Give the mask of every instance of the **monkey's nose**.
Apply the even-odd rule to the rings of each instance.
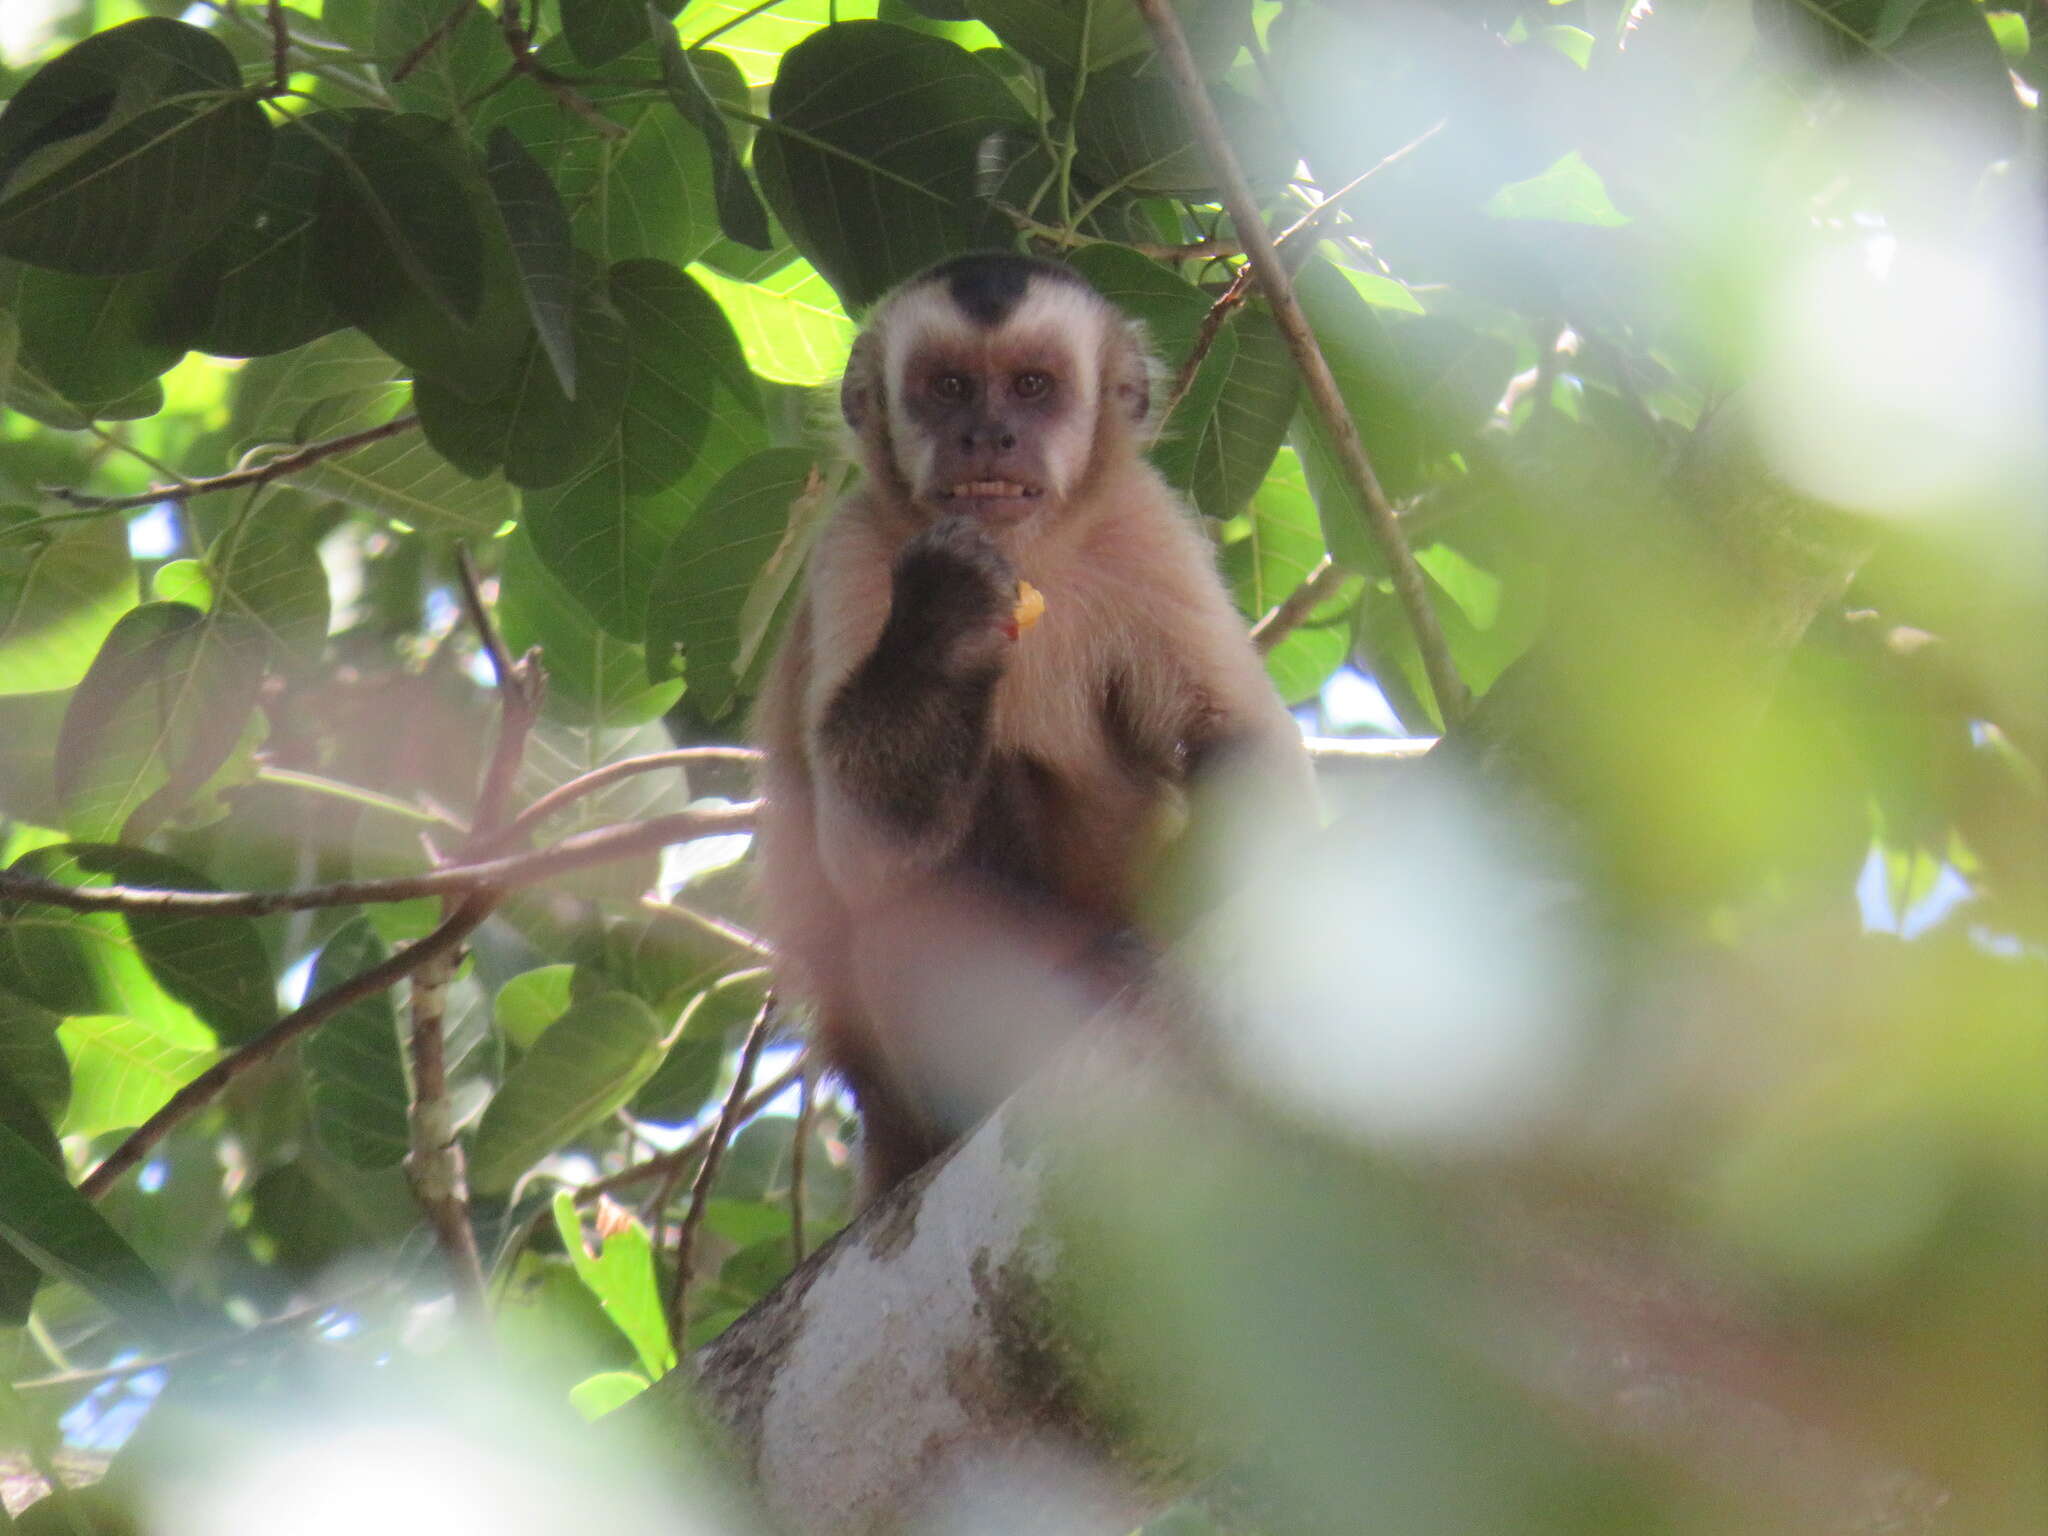
[[[1001,424],[990,423],[971,428],[963,433],[961,443],[963,449],[971,452],[980,449],[992,449],[998,452],[1006,452],[1015,448],[1017,440],[1014,431]]]

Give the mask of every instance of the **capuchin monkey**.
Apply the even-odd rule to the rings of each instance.
[[[982,254],[945,261],[882,299],[852,349],[840,397],[867,473],[817,538],[805,591],[757,708],[753,734],[766,753],[758,843],[765,927],[778,946],[778,986],[815,1006],[824,1055],[849,1083],[861,1112],[864,1195],[871,1200],[941,1152],[1000,1102],[1074,1029],[1146,980],[1149,950],[1137,934],[1141,890],[1189,788],[1221,777],[1246,784],[1297,827],[1314,825],[1314,792],[1298,729],[1275,695],[1216,571],[1212,545],[1147,460],[1153,369],[1138,328],[1068,267],[1014,255]]]

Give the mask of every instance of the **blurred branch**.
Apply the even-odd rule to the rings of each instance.
[[[67,487],[45,487],[45,494],[85,512],[106,513],[149,507],[165,501],[182,502],[197,495],[271,483],[324,460],[400,434],[418,425],[418,415],[405,414],[374,427],[321,442],[310,444],[260,466],[156,488],[122,497],[100,497],[83,494]]]
[[[1470,697],[1454,666],[1420,569],[1396,523],[1396,514],[1381,487],[1332,374],[1297,299],[1191,55],[1177,16],[1166,0],[1134,0],[1154,37],[1177,95],[1219,182],[1222,200],[1245,247],[1247,259],[1302,376],[1315,410],[1331,437],[1351,490],[1359,497],[1371,535],[1387,563],[1393,585],[1414,635],[1442,718],[1448,723],[1461,718],[1470,707]]]
[[[395,83],[401,83],[422,64],[429,56],[444,44],[454,31],[477,7],[477,0],[457,0],[440,23],[392,68],[390,78]]]
[[[667,901],[647,896],[640,901],[643,909],[656,916],[688,925],[713,936],[748,954],[763,958],[771,957],[774,951],[766,942],[741,927],[713,914],[706,913],[672,898]]]
[[[574,1199],[580,1206],[626,1186],[666,1176],[684,1167],[708,1149],[715,1127],[706,1127],[678,1148],[578,1187],[574,1192]],[[740,1107],[741,1122],[755,1115],[798,1080],[808,1061],[807,1050],[787,1069],[753,1092]]]
[[[1241,248],[1234,241],[1212,238],[1181,244],[1124,241],[1094,236],[1048,224],[1006,202],[995,201],[991,205],[1015,224],[1019,230],[1065,248],[1076,248],[1107,244],[1119,247],[1161,262],[1208,260],[1241,255]],[[1085,217],[1085,208],[1079,216]]]
[[[726,1150],[745,1113],[745,1102],[759,1056],[768,1034],[773,1000],[772,993],[762,1004],[743,1042],[734,1080],[715,1121],[692,1187],[689,1207],[678,1231],[668,1309],[669,1330],[679,1359],[684,1355],[687,1314],[687,1299],[694,1246]]]
[[[762,754],[756,749],[736,746],[700,746],[640,755],[610,763],[571,780],[536,799],[514,819],[507,831],[525,832],[575,801],[632,775],[704,762],[759,763]]]
[[[729,807],[682,812],[593,829],[540,850],[470,863],[452,863],[419,875],[263,892],[217,892],[157,889],[119,885],[78,887],[0,872],[0,901],[35,901],[76,911],[171,912],[217,915],[263,916],[278,912],[406,900],[425,895],[468,892],[483,886],[526,886],[564,872],[619,860],[698,837],[750,830],[757,803],[745,802]]]
[[[1299,626],[1324,600],[1338,591],[1351,574],[1326,553],[1297,587],[1280,603],[1259,620],[1250,630],[1250,640],[1261,654],[1268,653]]]
[[[791,1135],[789,1211],[791,1227],[792,1266],[802,1265],[806,1256],[804,1183],[807,1169],[809,1139],[814,1112],[815,1084],[810,1072],[804,1069],[797,1078],[798,1104]]]
[[[436,929],[412,945],[294,1010],[262,1033],[212,1065],[174,1093],[159,1110],[134,1131],[82,1180],[78,1190],[90,1200],[101,1197],[121,1175],[141,1161],[170,1131],[213,1100],[227,1086],[351,1004],[383,991],[438,957],[453,952],[488,915],[493,904],[488,896],[478,893],[472,895]]]

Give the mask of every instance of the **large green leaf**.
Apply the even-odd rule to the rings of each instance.
[[[46,1112],[10,1074],[4,1061],[0,1061],[0,1127],[12,1132],[20,1142],[62,1174],[63,1154]],[[0,1239],[0,1325],[20,1327],[27,1319],[44,1272],[28,1256],[5,1241]],[[0,1001],[0,1028],[4,1028],[7,1016],[4,1003]],[[4,1047],[5,1037],[0,1034],[0,1047]]]
[[[538,967],[515,976],[500,988],[492,1004],[493,1025],[520,1051],[531,1049],[545,1030],[567,1010],[572,1000],[572,985],[576,968],[568,963]]]
[[[606,64],[645,41],[648,34],[648,7],[640,0],[561,0],[561,31],[577,62],[590,70]],[[666,26],[666,19],[656,13],[657,22]]]
[[[500,126],[492,129],[487,148],[486,177],[504,225],[537,335],[564,395],[573,398],[577,392],[575,337],[576,285],[573,240],[567,211],[554,184],[510,129]]]
[[[630,726],[658,717],[681,696],[681,681],[649,684],[641,646],[608,634],[543,565],[522,524],[503,541],[496,614],[508,645],[516,655],[536,644],[543,649],[549,679],[543,706],[548,716],[596,727]]]
[[[748,106],[748,91],[735,63],[713,50],[685,51],[677,41],[672,27],[651,4],[648,11],[655,32],[665,90],[678,113],[702,134],[711,162],[713,195],[724,237],[764,251],[773,245],[767,212],[747,175],[720,108],[722,102],[744,109]]]
[[[116,624],[75,693],[56,744],[55,780],[66,803],[66,827],[87,841],[137,840],[178,813],[228,759],[248,727],[265,673],[269,646],[261,629],[237,615],[209,615],[182,603],[149,603],[130,611]]]
[[[14,992],[0,989],[0,1074],[9,1078],[45,1116],[54,1121],[62,1115],[70,1097],[71,1084],[69,1064],[56,1033],[62,1016]]]
[[[476,1134],[470,1169],[473,1185],[484,1195],[505,1192],[539,1159],[570,1141],[578,1132],[623,1105],[660,1062],[662,1030],[647,1005],[629,994],[609,992],[579,1000],[557,1020],[513,1067],[484,1112]]]
[[[587,1248],[573,1197],[561,1191],[551,1205],[557,1232],[579,1277],[599,1301],[605,1313],[632,1344],[643,1368],[652,1379],[664,1374],[677,1362],[659,1287],[659,1273],[649,1235],[636,1219],[611,1226],[600,1240],[600,1251],[594,1254]]]
[[[773,382],[810,386],[838,380],[856,331],[830,284],[806,260],[788,260],[772,272],[748,281],[736,281],[702,265],[694,273],[718,303],[743,347],[745,364],[754,373]]]
[[[197,316],[180,308],[170,277],[162,271],[104,278],[30,267],[22,276],[18,296],[21,360],[41,384],[89,417],[105,416],[107,407],[146,386],[180,359],[197,330]]]
[[[621,84],[587,84],[579,88],[594,107],[625,130],[622,137],[608,136],[586,116],[571,112],[538,83],[522,77],[481,105],[479,123],[493,130],[502,125],[519,138],[554,183],[569,211],[578,244],[609,261],[642,255],[684,264],[719,238],[710,154],[703,138],[668,105],[645,90]],[[661,73],[656,46],[650,38],[607,69],[607,76],[653,80]],[[573,70],[573,57],[558,39],[543,47],[537,56],[544,67]]]
[[[1157,76],[1124,77],[1120,70],[1112,77],[1092,82],[1076,114],[1077,168],[1099,184],[1117,183],[1138,194],[1200,194],[1216,185],[1205,155],[1195,141],[1169,81]],[[1297,155],[1287,142],[1282,124],[1264,105],[1222,86],[1210,91],[1240,165],[1255,186],[1276,187],[1292,172]]]
[[[480,4],[459,7],[459,0],[376,0],[373,47],[387,79],[409,65],[403,79],[392,80],[391,91],[401,105],[418,112],[460,119],[467,103],[504,73],[507,53],[497,21],[488,7]]]
[[[477,400],[497,394],[526,347],[532,331],[517,264],[479,163],[464,141],[443,120],[363,111],[346,114],[347,134],[322,135],[332,154],[323,190],[318,239],[327,291],[342,314],[417,372]]]
[[[0,1124],[0,1237],[53,1277],[74,1283],[128,1324],[155,1338],[166,1334],[177,1322],[177,1308],[159,1278],[83,1196],[71,1187],[62,1173],[10,1128]]]
[[[116,620],[136,602],[135,568],[120,519],[112,518],[51,526],[23,535],[37,520],[26,508],[0,508],[0,672],[0,694],[32,693],[69,687],[81,679]]]
[[[1284,450],[1246,508],[1244,535],[1225,545],[1220,563],[1240,609],[1250,621],[1258,619],[1287,598],[1303,582],[1325,554],[1317,511],[1298,458]],[[1306,621],[1279,642],[1265,657],[1268,674],[1284,701],[1291,705],[1312,699],[1345,659],[1350,640],[1349,612],[1356,601],[1359,583],[1354,577],[1310,614]]]
[[[319,523],[326,513],[320,502],[286,485],[270,485],[250,494],[241,512],[206,550],[205,569],[213,590],[213,611],[242,618],[263,632],[275,660],[304,668],[318,661],[324,649],[330,616],[329,583],[318,553]]]
[[[984,62],[951,42],[882,22],[844,22],[814,34],[786,54],[770,96],[770,117],[789,132],[763,131],[755,145],[755,166],[777,215],[799,249],[829,278],[850,307],[861,308],[922,267],[960,250],[1007,240],[1007,224],[974,199],[977,153],[990,133],[1030,128],[1028,113]]]
[[[2018,106],[2006,84],[2007,65],[1982,7],[1968,0],[1755,0],[1753,8],[1759,35],[1780,48],[1831,67],[1858,68],[1879,63],[1878,85],[1904,83],[1918,99],[1947,98],[1977,115],[1992,107],[2014,114]]]
[[[546,349],[536,336],[498,394],[474,403],[427,377],[415,383],[415,399],[428,441],[455,465],[480,478],[501,468],[512,483],[532,489],[560,484],[584,468],[617,439],[629,372],[627,330],[601,272],[586,271],[576,286],[574,321],[577,387],[573,397],[565,393]]]
[[[1148,29],[1132,0],[967,0],[967,13],[986,24],[1004,43],[1037,65],[1070,75],[1077,71],[1095,72],[1119,61],[1151,54]],[[1250,25],[1250,0],[1173,0],[1197,63],[1207,72],[1219,70],[1235,56]]]
[[[195,26],[163,18],[144,18],[90,36],[45,66],[18,89],[0,119],[0,254],[83,276],[130,273],[167,264],[210,239],[265,170],[273,132],[259,105],[242,91],[239,70],[221,42]]]
[[[650,674],[659,681],[683,669],[694,708],[706,719],[716,718],[730,707],[736,688],[740,646],[740,617],[750,591],[786,537],[794,508],[818,475],[817,455],[802,448],[774,448],[754,456],[721,479],[663,554],[648,607],[647,645]]]
[[[409,1144],[408,1091],[395,1006],[388,990],[357,1001],[322,1025],[305,1044],[302,1053],[309,1081],[314,1133],[329,1152],[352,1166],[368,1169],[395,1167],[404,1158]],[[366,919],[358,916],[336,932],[322,949],[308,984],[308,996],[317,996],[384,961],[389,951]]]
[[[84,913],[33,902],[11,903],[0,939],[0,986],[60,1014],[124,1014],[171,1042],[202,1049],[215,1037],[234,1045],[266,1029],[276,1018],[275,987],[267,954],[251,918],[178,912]],[[160,889],[211,889],[205,878],[174,860],[137,848],[62,843],[32,850],[11,866],[14,873],[73,886],[124,885]]]
[[[64,1134],[89,1138],[139,1125],[160,1109],[171,1096],[215,1060],[218,1052],[169,1039],[140,1020],[109,1014],[68,1018],[58,1031],[70,1062],[73,1090],[61,1127]]]
[[[611,272],[612,299],[627,322],[631,368],[621,425],[626,485],[640,494],[674,483],[696,462],[710,423],[720,380],[742,401],[758,402],[758,390],[726,313],[700,283],[666,263],[640,260],[619,263]]]
[[[1232,348],[1222,358],[1212,352],[1197,378],[1197,387],[1170,420],[1155,457],[1170,480],[1185,485],[1199,510],[1212,517],[1228,517],[1241,510],[1265,476],[1287,434],[1299,393],[1299,377],[1284,341],[1264,306],[1247,305],[1230,323],[1234,332]]]
[[[311,341],[344,324],[319,273],[317,226],[321,188],[330,164],[328,141],[346,129],[340,114],[320,113],[287,124],[279,130],[267,169],[252,191],[230,214],[215,237],[181,264],[174,279],[179,305],[205,319],[189,343],[198,350],[222,356],[252,357],[282,352]]]

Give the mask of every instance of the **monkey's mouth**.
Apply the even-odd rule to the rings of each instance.
[[[1032,500],[1043,495],[1042,489],[1007,480],[988,479],[958,483],[940,492],[941,500]]]

